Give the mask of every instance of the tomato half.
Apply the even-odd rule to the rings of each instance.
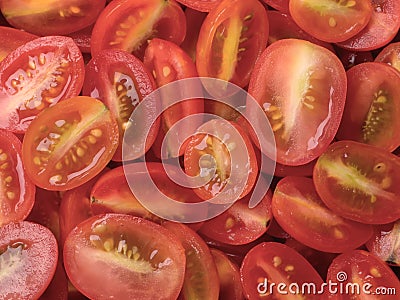
[[[25,219],[33,208],[35,195],[35,186],[28,176],[22,163],[21,150],[22,146],[20,140],[13,134],[4,130],[0,130],[0,177],[1,183],[0,204],[0,226],[13,221],[17,222]]]
[[[347,40],[336,44],[342,48],[360,51],[364,51],[377,49],[389,43],[396,35],[400,27],[400,2],[395,0],[370,0],[367,2],[371,2],[373,9],[372,15],[366,27],[360,32],[358,34]]]
[[[204,241],[192,230],[183,224],[170,222],[167,222],[162,225],[174,234],[175,234],[182,244],[183,248],[185,249],[186,261],[185,279],[183,285],[181,295],[184,300],[199,299],[217,300],[219,296],[220,286],[218,272],[214,260],[208,247]]]
[[[267,43],[268,31],[269,25],[266,10],[260,2],[256,0],[243,1],[241,0],[223,0],[219,5],[208,14],[202,25],[199,36],[197,45],[196,62],[197,69],[200,76],[217,78],[231,82],[241,87],[245,86],[249,83],[250,74],[258,57],[265,48]]]
[[[351,221],[343,218],[327,208],[318,195],[314,187],[312,178],[288,176],[279,181],[274,192],[272,200],[272,209],[274,217],[283,229],[293,237],[303,244],[321,251],[337,253],[341,253],[350,250],[355,249],[364,244],[372,236],[372,226]]]
[[[147,41],[155,37],[168,40],[173,42],[179,44],[183,41],[186,33],[186,26],[184,13],[180,6],[173,0],[114,0],[103,10],[95,24],[92,32],[91,49],[92,56],[94,56],[102,50],[112,48],[122,49],[132,53],[142,58]]]
[[[107,298],[144,300],[153,299],[176,299],[182,287],[185,274],[185,251],[178,238],[166,229],[150,221],[128,215],[118,214],[107,214],[95,216],[81,223],[70,233],[65,242],[64,249],[64,263],[67,274],[73,285],[82,293],[92,299],[103,299]]]
[[[380,53],[376,56],[375,61],[378,62],[386,63],[390,65],[399,71],[400,71],[400,42],[394,42],[389,44],[379,52]]]
[[[260,243],[249,251],[244,259],[240,269],[242,284],[245,296],[249,299],[263,299],[267,298],[276,299],[282,299],[287,298],[300,299],[305,297],[308,299],[320,299],[321,295],[313,294],[313,289],[311,286],[302,293],[302,284],[307,283],[315,284],[317,290],[323,282],[323,281],[318,273],[307,260],[296,251],[289,247],[283,244],[272,242]]]
[[[24,31],[9,27],[0,26],[0,39],[2,42],[0,46],[0,62],[10,53],[19,47],[32,40],[39,38],[35,35],[31,34]]]
[[[176,1],[192,9],[203,12],[209,12],[213,10],[222,0],[178,0]]]
[[[347,71],[348,85],[346,103],[341,123],[336,136],[339,140],[352,140],[377,146],[390,151],[395,150],[400,144],[400,133],[398,129],[400,126],[400,120],[398,116],[400,113],[400,73],[389,65],[375,62],[368,62],[357,65]]]
[[[143,99],[155,90],[156,86],[152,76],[141,61],[131,54],[125,51],[116,49],[107,49],[100,52],[93,58],[89,62],[86,67],[86,74],[82,94],[88,96],[99,99],[107,106],[118,123],[119,133],[119,142],[118,147],[113,157],[113,161],[122,161],[122,149],[123,137],[131,114]],[[144,151],[148,150],[154,142],[159,126],[159,119],[152,125],[147,137],[142,137],[142,129],[139,127],[147,125],[150,127],[151,123],[156,117],[156,104],[151,101],[147,101],[141,121],[137,123],[138,128],[134,130],[130,130],[130,134],[137,133],[137,138],[140,139],[140,144],[144,144]],[[130,154],[130,159],[135,159],[144,155],[144,152],[131,149]]]
[[[333,144],[329,147],[325,153],[320,156],[314,168],[313,178],[316,190],[323,201],[331,210],[344,217],[359,222],[373,224],[383,224],[395,221],[400,217],[400,203],[398,200],[400,193],[400,188],[397,183],[400,179],[400,159],[395,155],[373,146],[351,141],[341,141]]]
[[[340,255],[334,259],[328,270],[327,281],[337,285],[331,291],[330,299],[336,300],[357,299],[361,299],[394,300],[398,299],[398,292],[400,289],[400,283],[398,278],[388,266],[377,257],[370,253],[362,250],[354,250]]]
[[[50,190],[68,190],[87,182],[101,171],[111,159],[118,145],[118,126],[111,113],[103,103],[93,98],[83,96],[79,96],[58,103],[42,112],[32,122],[25,135],[22,147],[22,158],[28,175],[37,186]]]
[[[331,51],[307,41],[294,39],[284,39],[276,42],[267,47],[257,62],[252,75],[249,86],[249,92],[261,106],[269,120],[275,136],[277,151],[276,162],[287,165],[300,165],[305,164],[315,159],[325,150],[336,134],[343,112],[346,94],[346,74],[341,62]],[[258,109],[252,101],[247,101],[247,115],[256,127],[257,121],[255,114]]]
[[[372,10],[371,0],[342,1],[328,0],[319,1],[309,0],[291,0],[289,3],[289,11],[295,22],[306,32],[320,40],[328,42],[339,42],[344,41],[354,36],[367,26],[372,14]]]
[[[84,78],[84,65],[82,55],[78,48],[71,38],[60,36],[50,36],[35,39],[23,45],[12,52],[0,63],[0,108],[1,114],[0,123],[0,127],[18,133],[24,133],[32,120],[40,112],[45,108],[53,105],[64,99],[76,96],[80,93]]]
[[[3,299],[19,299],[23,300],[36,299],[45,291],[53,277],[57,266],[58,254],[57,242],[50,230],[39,224],[23,221],[24,222],[10,223],[0,227],[0,262],[1,269],[0,294]]]
[[[3,14],[9,23],[15,27],[19,28],[38,35],[64,35],[81,29],[95,22],[98,15],[105,5],[105,0],[88,1],[80,0],[65,0],[61,1],[53,0],[38,1],[32,0],[2,0],[0,3],[0,9]]]

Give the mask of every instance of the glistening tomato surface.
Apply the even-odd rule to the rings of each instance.
[[[0,39],[2,42],[0,46],[0,62],[10,53],[14,50],[26,43],[34,39],[39,38],[32,34],[28,33],[24,31],[9,27],[0,26]]]
[[[24,221],[23,222],[11,223],[0,227],[0,274],[1,278],[0,283],[0,294],[2,299],[19,299],[23,300],[38,299],[48,286],[56,270],[58,255],[57,243],[55,238],[51,232],[45,227],[41,225]]]
[[[186,262],[184,249],[178,239],[165,228],[144,219],[122,214],[107,214],[93,217],[79,224],[68,236],[64,246],[64,263],[68,276],[72,283],[78,290],[91,299],[134,299],[138,300],[159,299],[177,299],[183,283]]]
[[[341,141],[331,144],[326,152],[319,157],[314,169],[313,179],[317,191],[322,200],[327,206],[338,214],[346,218],[363,223],[376,224],[383,224],[395,221],[400,217],[400,201],[398,201],[400,193],[400,188],[398,184],[400,177],[400,159],[396,155],[373,146],[351,141]]]
[[[277,151],[276,162],[288,165],[300,165],[305,164],[315,159],[325,150],[336,134],[342,115],[345,103],[346,91],[346,73],[339,59],[330,50],[303,40],[291,39],[285,39],[278,41],[267,47],[257,62],[252,75],[249,86],[249,92],[257,101],[264,111],[270,122],[275,136]],[[247,109],[248,116],[256,126],[257,119],[254,115],[257,110],[253,101],[247,101]]]
[[[34,119],[25,134],[22,150],[22,158],[28,175],[37,186],[51,190],[68,190],[87,182],[101,171],[111,159],[118,145],[118,128],[117,123],[106,106],[97,99],[83,96],[79,96],[59,103],[45,110]]]
[[[0,127],[14,132],[21,133],[25,132],[32,119],[45,108],[53,105],[64,99],[76,96],[80,93],[84,78],[84,65],[82,55],[78,48],[71,38],[60,36],[50,36],[35,39],[23,45],[12,52],[0,63],[0,109],[1,113],[0,122]]]
[[[1,226],[12,221],[22,221],[28,216],[34,204],[35,192],[35,187],[33,183],[26,174],[25,168],[22,163],[21,150],[22,146],[20,140],[13,134],[4,130],[0,130],[0,192],[0,226]]]

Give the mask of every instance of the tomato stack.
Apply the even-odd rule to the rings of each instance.
[[[399,299],[400,235],[400,59],[400,1],[390,0],[97,0],[34,1],[0,0],[0,299],[227,299]]]

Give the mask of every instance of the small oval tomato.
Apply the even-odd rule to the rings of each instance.
[[[0,8],[7,21],[13,26],[38,35],[64,35],[81,29],[95,22],[98,15],[105,5],[105,0],[86,1],[82,0],[65,0],[61,1],[51,0],[40,1],[32,0],[2,0],[0,3]]]
[[[400,290],[400,283],[398,278],[388,266],[377,257],[370,253],[362,250],[354,250],[340,255],[334,259],[328,270],[327,281],[332,283],[335,288],[330,291],[329,299],[338,300],[357,299],[398,300],[397,292]],[[341,294],[339,291],[343,291]]]
[[[38,36],[28,33],[24,31],[13,28],[12,27],[0,26],[0,39],[2,42],[0,46],[0,62],[10,53],[19,47],[23,45],[28,42],[38,38]]]
[[[346,74],[341,62],[331,51],[307,41],[294,39],[284,39],[276,42],[267,47],[257,62],[252,75],[249,86],[249,92],[261,106],[269,120],[276,140],[277,154],[276,161],[281,164],[290,165],[303,165],[315,159],[325,150],[336,134],[342,115],[345,103],[346,91]],[[246,109],[248,116],[256,127],[257,119],[254,115],[258,111],[252,101],[248,101]]]
[[[183,41],[186,33],[185,15],[181,7],[173,0],[114,0],[103,10],[95,24],[92,32],[91,47],[92,56],[94,56],[102,50],[112,48],[122,49],[132,53],[139,57],[143,57],[145,46],[148,40],[157,37],[179,44]]]
[[[76,96],[79,94],[83,84],[84,76],[84,65],[82,55],[78,48],[71,38],[60,36],[51,36],[35,39],[26,43],[9,54],[0,64],[0,108],[1,114],[0,123],[0,127],[18,133],[24,133],[32,120],[40,112],[45,108],[53,105],[64,99]]]
[[[325,153],[320,156],[314,168],[313,178],[316,190],[324,203],[332,210],[343,217],[359,222],[373,224],[382,224],[392,222],[400,218],[400,203],[398,199],[400,195],[400,189],[397,183],[400,179],[400,159],[395,155],[373,146],[351,141],[340,141],[329,146]]]
[[[120,214],[107,214],[92,217],[81,223],[70,233],[65,242],[64,249],[64,263],[67,274],[73,285],[86,296],[92,299],[105,299],[105,298],[146,300],[151,299],[176,299],[182,287],[185,274],[185,266],[186,262],[184,249],[176,236],[166,229],[152,222],[136,217]]]
[[[43,111],[31,123],[25,135],[22,147],[22,158],[28,175],[37,186],[50,190],[68,190],[87,182],[101,171],[111,159],[118,145],[118,128],[117,123],[105,105],[100,101],[90,97],[79,96],[59,103]]]
[[[178,0],[176,1],[192,9],[203,12],[209,12],[213,10],[222,0]]]
[[[390,65],[399,71],[400,71],[400,42],[396,42],[388,44],[384,49],[383,48],[375,58],[376,63],[377,62],[386,63]]]
[[[290,14],[296,23],[306,32],[320,40],[328,42],[339,42],[344,41],[354,36],[367,26],[372,14],[372,10],[371,0],[342,1],[326,0],[321,3],[321,1],[307,0],[290,0],[289,7]]]
[[[57,266],[58,254],[57,242],[50,230],[39,224],[23,221],[24,222],[10,223],[0,227],[0,268],[1,272],[0,293],[3,299],[19,299],[23,300],[36,299],[45,291],[53,277]]]
[[[321,295],[310,292],[306,295],[302,293],[302,287],[303,283],[307,283],[315,284],[317,289],[322,285],[323,281],[321,277],[308,261],[296,251],[286,245],[274,242],[266,242],[259,244],[250,250],[245,257],[241,266],[240,272],[244,293],[247,299],[264,299],[276,295],[278,299],[292,296],[301,298],[302,296],[308,299],[320,299]],[[298,287],[293,295],[293,289],[289,290],[289,286],[294,283]]]
[[[13,134],[4,130],[0,130],[0,173],[1,187],[0,200],[1,204],[0,211],[0,226],[13,221],[17,222],[25,219],[33,208],[35,195],[35,186],[26,173],[25,168],[22,163],[21,150],[22,146],[20,140]]]
[[[372,227],[368,225],[359,223],[349,220],[343,218],[327,208],[318,195],[311,178],[288,176],[278,182],[272,200],[272,209],[274,217],[283,229],[298,241],[310,247],[321,251],[339,253],[354,249],[364,244],[372,236]]]
[[[217,300],[219,295],[220,287],[218,272],[214,261],[210,251],[206,243],[192,230],[185,225],[179,223],[169,222],[165,222],[163,226],[176,235],[185,250],[186,258],[186,263],[185,278],[182,289],[181,295],[184,300],[199,299]]]
[[[241,1],[243,0],[223,0],[219,5],[208,14],[202,25],[197,44],[196,63],[197,69],[200,76],[217,78],[231,82],[241,87],[245,86],[249,83],[250,74],[258,57],[265,48],[267,43],[268,33],[268,20],[265,8],[259,1],[255,0]]]
[[[352,140],[377,146],[390,151],[395,150],[400,144],[400,120],[398,116],[400,113],[400,73],[389,65],[375,62],[368,62],[357,65],[347,71],[348,85],[346,103],[341,123],[336,136],[340,140]]]
[[[155,90],[156,86],[152,76],[141,61],[131,54],[125,51],[116,49],[107,49],[100,52],[93,58],[89,62],[86,67],[86,74],[82,94],[88,96],[99,99],[108,107],[118,123],[119,133],[119,142],[118,147],[113,157],[114,161],[122,161],[122,148],[123,138],[131,114],[143,99]],[[134,137],[141,140],[133,144],[144,144],[144,151],[148,150],[155,140],[158,130],[160,121],[158,119],[152,126],[151,123],[156,117],[156,111],[155,107],[159,104],[154,104],[153,101],[147,101],[141,121],[136,123],[137,129],[130,129],[130,138],[133,139],[133,134],[138,135]],[[144,152],[136,149],[141,147],[130,148],[130,159],[135,159],[144,155]],[[141,125],[151,128],[148,135],[143,138]]]

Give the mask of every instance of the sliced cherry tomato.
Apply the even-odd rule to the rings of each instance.
[[[21,150],[22,146],[20,140],[13,134],[4,130],[0,130],[0,169],[1,189],[0,200],[1,204],[0,209],[0,226],[13,221],[17,222],[25,219],[33,208],[35,196],[35,186],[26,173],[25,168],[22,163]]]
[[[81,29],[95,22],[98,15],[105,5],[105,0],[88,1],[80,0],[65,0],[61,1],[53,0],[38,1],[32,0],[1,0],[0,5],[1,11],[9,23],[15,27],[19,28],[38,35],[64,35]]]
[[[78,48],[71,38],[59,36],[50,36],[32,40],[13,51],[0,63],[0,95],[4,93],[4,97],[0,97],[0,108],[1,112],[0,127],[18,133],[24,133],[32,120],[40,112],[45,108],[53,105],[64,99],[76,96],[79,94],[83,84],[84,76],[84,68],[83,57]]]
[[[288,176],[279,181],[274,192],[272,200],[272,209],[274,217],[283,229],[300,242],[310,247],[318,250],[327,252],[340,253],[355,249],[364,244],[372,236],[372,226],[362,224],[349,220],[343,218],[327,208],[318,195],[315,189],[312,178]]]
[[[23,45],[28,42],[38,38],[38,36],[28,33],[24,31],[9,27],[0,26],[0,39],[2,42],[0,46],[0,62],[10,53],[19,47]]]
[[[185,251],[178,238],[168,230],[152,222],[136,217],[120,214],[107,214],[92,217],[81,223],[69,234],[64,246],[64,263],[67,274],[73,285],[82,293],[92,299],[102,299],[106,298],[146,300],[151,299],[176,299],[182,287],[185,274]]]
[[[390,224],[376,226],[375,231],[372,237],[366,245],[369,251],[378,257],[383,261],[385,261],[389,264],[395,266],[400,266],[400,246],[399,242],[400,232],[400,219],[395,222]]]
[[[187,32],[184,40],[181,45],[181,48],[190,56],[193,61],[195,61],[196,53],[196,47],[198,39],[199,34],[204,20],[208,13],[201,12],[190,8],[186,8],[185,13],[187,28]]]
[[[316,158],[325,150],[336,134],[343,112],[346,94],[346,73],[340,61],[331,51],[307,41],[294,39],[285,39],[278,41],[267,47],[255,66],[249,86],[249,92],[261,106],[269,120],[275,136],[277,151],[276,161],[282,164],[295,166],[308,163]],[[248,117],[257,127],[257,119],[254,115],[257,110],[253,103],[249,101],[246,109]]]
[[[245,296],[249,299],[263,299],[267,298],[276,299],[283,299],[292,296],[294,300],[295,297],[311,299],[320,299],[321,295],[313,294],[311,285],[309,293],[302,293],[302,286],[304,283],[309,284],[315,284],[317,291],[324,281],[317,272],[307,260],[296,251],[289,247],[283,244],[272,242],[266,242],[258,245],[251,249],[244,259],[240,269],[242,284]],[[290,289],[291,284],[296,284],[300,290],[295,290],[296,294],[293,293],[293,289]]]
[[[185,171],[189,176],[196,177],[202,185],[194,190],[199,197],[206,200],[223,195],[224,200],[219,203],[226,203],[225,195],[229,198],[228,201],[239,199],[247,195],[253,187],[257,178],[257,162],[254,150],[250,139],[242,128],[233,122],[229,123],[216,119],[214,119],[205,123],[198,128],[198,133],[191,137],[187,146],[184,156],[184,165]],[[243,190],[238,192],[238,184],[243,185]],[[240,142],[242,142],[245,148],[241,147]],[[233,181],[238,182],[233,185]],[[232,199],[236,195],[239,197]]]
[[[262,1],[270,6],[275,9],[281,12],[285,13],[289,13],[289,0],[262,0]]]
[[[390,42],[396,35],[400,27],[400,2],[396,0],[369,0],[373,8],[373,12],[370,20],[364,29],[356,35],[349,39],[339,43],[337,45],[344,48],[359,51],[366,51],[380,48]]]
[[[390,65],[399,71],[400,71],[400,42],[393,42],[395,43],[391,43],[381,50],[377,56],[376,55],[375,61],[378,62],[386,63]]]
[[[266,46],[268,35],[268,21],[266,10],[260,2],[256,0],[250,0],[246,1],[238,0],[223,0],[219,5],[208,14],[202,25],[197,45],[196,62],[197,69],[200,76],[217,78],[231,82],[241,87],[246,86],[249,81],[251,72],[257,59]]]
[[[388,65],[382,63],[372,62],[367,62],[356,66],[347,71],[348,85],[346,103],[341,123],[336,137],[340,140],[353,140],[381,147],[392,152],[400,145],[400,133],[398,129],[400,126],[400,120],[398,116],[400,113],[400,73]]]
[[[292,17],[297,24],[306,32],[320,40],[328,42],[339,42],[344,41],[354,36],[367,26],[372,14],[372,10],[371,0],[347,0],[343,1],[327,0],[314,2],[314,0],[289,0],[289,10]]]
[[[337,300],[358,299],[397,300],[400,288],[400,284],[399,280],[390,268],[382,261],[377,257],[370,253],[362,250],[354,250],[340,255],[334,259],[328,271],[327,277],[327,281],[332,283],[335,288],[330,290],[331,294],[329,299]]]
[[[144,51],[147,41],[154,37],[158,37],[179,44],[184,40],[186,32],[185,14],[179,5],[173,0],[114,0],[103,10],[95,24],[92,34],[91,47],[92,56],[96,56],[102,49],[116,48],[125,50],[134,54],[139,57],[143,57]]]
[[[96,98],[104,102],[118,122],[120,140],[118,147],[112,159],[118,161],[122,161],[122,141],[129,118],[134,110],[143,99],[156,89],[156,85],[152,76],[148,71],[140,60],[131,54],[125,51],[116,49],[107,49],[98,53],[87,65],[85,80],[83,87],[82,94]],[[147,151],[154,142],[159,126],[159,119],[152,125],[148,136],[142,137],[142,129],[139,127],[143,124],[150,124],[156,117],[156,110],[153,102],[148,101],[144,110],[143,119],[141,122],[137,122],[138,130],[130,130],[131,136],[134,132],[138,133],[137,137],[145,144],[144,150]],[[132,148],[130,159],[135,159],[145,154],[141,151],[135,151]]]
[[[28,175],[37,186],[50,190],[68,190],[85,183],[95,176],[108,164],[118,145],[118,126],[111,113],[103,103],[93,98],[83,96],[79,96],[58,103],[39,114],[32,122],[25,135],[22,147],[22,157]]]
[[[195,64],[188,55],[178,46],[174,43],[155,38],[149,42],[144,58],[144,63],[148,70],[152,72],[159,88],[169,83],[179,80],[198,76]],[[190,115],[199,114],[204,112],[204,99],[189,99],[178,103],[169,108],[172,96],[161,94],[162,107],[161,124],[160,131],[153,146],[155,154],[165,158],[181,156],[186,148],[180,144],[178,136],[171,135],[166,137],[165,135],[172,126],[177,122]],[[186,137],[192,135],[200,124],[200,120],[196,122],[190,119],[186,119],[180,126],[179,134]],[[163,152],[161,147],[163,142],[168,144]],[[174,90],[174,96],[178,97],[179,90]],[[202,87],[199,81],[198,91],[201,92]]]
[[[176,1],[194,10],[195,10],[203,12],[209,12],[216,8],[216,6],[223,0],[178,0]]]
[[[240,278],[239,268],[235,264],[231,262],[227,255],[221,251],[216,249],[210,249],[212,255],[216,266],[219,278],[220,286],[219,299],[242,300],[244,296],[243,293]]]
[[[3,299],[22,299],[20,300],[38,299],[46,289],[50,283],[56,270],[58,255],[57,241],[49,229],[39,224],[23,221],[24,222],[10,223],[0,227],[0,268],[1,272],[0,293]]]
[[[400,159],[395,155],[373,146],[351,141],[341,141],[333,144],[329,147],[325,153],[320,156],[314,168],[313,180],[317,191],[322,200],[331,210],[344,217],[359,222],[373,224],[383,224],[392,222],[400,218],[400,203],[398,199],[400,195],[400,188],[397,183],[400,179]]]
[[[195,232],[185,225],[179,223],[167,222],[162,225],[175,234],[182,244],[185,250],[186,258],[186,263],[185,278],[182,289],[181,295],[184,300],[197,299],[202,299],[217,300],[219,295],[220,287],[218,272],[214,261],[210,251],[206,243]]]

